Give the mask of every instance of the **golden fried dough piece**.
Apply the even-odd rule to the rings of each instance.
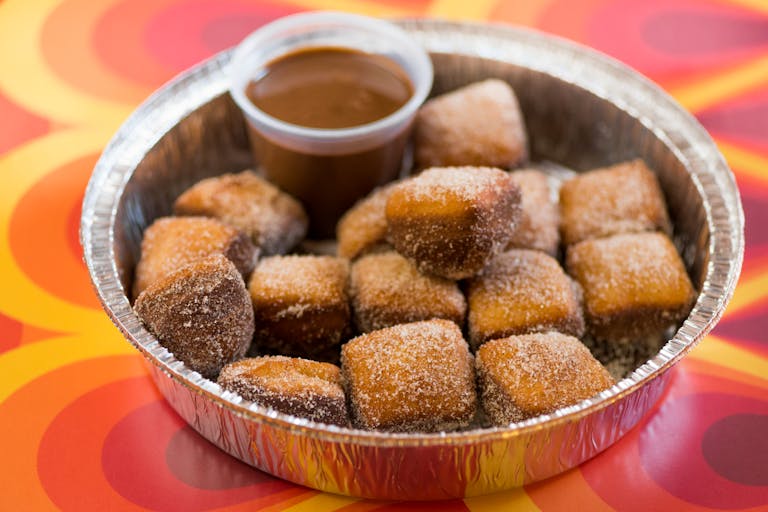
[[[164,217],[156,220],[144,232],[141,247],[141,257],[136,267],[133,288],[134,299],[152,283],[185,265],[203,257],[217,253],[222,254],[232,261],[245,280],[250,275],[258,257],[258,251],[249,238],[234,228],[215,219],[204,217]]]
[[[655,335],[685,318],[692,305],[696,295],[683,263],[670,239],[662,233],[640,233],[620,235],[602,239],[588,240],[569,247],[567,251],[566,264],[568,272],[581,284],[584,292],[585,314],[588,331],[597,338],[614,340],[629,339]]]
[[[340,369],[335,365],[302,359],[279,356],[262,357],[243,359],[225,366],[218,377],[218,384],[225,389],[236,393],[246,399],[272,408],[280,412],[324,423],[344,426],[348,424],[345,396],[342,386]]]
[[[458,327],[448,320],[432,320],[399,325],[365,334],[346,343],[342,348],[342,372],[345,382],[353,422],[358,428],[392,431],[440,431],[454,429],[468,424],[475,413],[477,400],[474,380],[473,359]]]
[[[386,202],[392,190],[392,184],[374,190],[366,197],[359,201],[341,217],[337,225],[336,233],[338,242],[337,253],[340,257],[353,259],[372,250],[378,246],[386,244],[387,226],[385,212]]]
[[[551,187],[547,175],[538,170],[530,169],[516,171],[511,173],[512,178],[521,190],[521,213],[519,221],[507,248],[519,248],[540,250],[554,257],[557,255],[560,240],[559,233],[559,205],[551,198]]]
[[[560,189],[561,216],[561,233],[564,245],[568,245],[589,239],[610,236],[616,234],[660,230],[668,234],[671,233],[671,225],[668,217],[665,200],[655,174],[639,159],[587,172],[565,182]]]
[[[451,167],[429,169],[396,185],[392,191],[386,205],[386,216],[388,227],[388,238],[398,252],[414,262],[421,271],[452,279],[466,278],[475,274],[484,267],[493,256],[505,248],[513,234],[520,211],[520,190],[509,174],[499,169],[478,167]]]
[[[273,256],[261,260],[254,271],[249,282],[249,289],[255,314],[256,327],[254,344],[257,348],[300,357],[311,357],[341,343],[350,331],[350,311],[347,292],[349,268],[348,260],[331,256],[293,255],[289,256]]]
[[[249,296],[242,278],[233,263],[221,254],[214,254],[188,264],[152,284],[140,294],[133,309],[149,331],[153,333],[160,343],[189,368],[208,378],[215,378],[223,366],[242,357],[246,352],[251,342],[254,330],[254,318]]]
[[[456,283],[440,277],[422,274],[412,263],[394,251],[364,256],[352,264],[350,276],[350,292],[352,300],[354,321],[359,331],[363,333],[399,324],[435,318],[451,320],[459,325],[463,325],[466,311],[466,302],[464,297]]]
[[[417,115],[415,125],[415,163],[417,168],[426,168],[436,166],[492,166],[506,168],[514,167],[527,159],[527,136],[523,118],[515,93],[507,82],[496,79],[490,79],[466,86],[427,101]]]
[[[494,425],[499,426],[553,412],[562,407],[574,404],[591,397],[612,386],[615,382],[608,372],[591,354],[588,348],[576,338],[555,332],[514,336],[490,341],[478,349],[476,357],[477,378],[484,410]]]
[[[471,279],[468,284],[469,324],[469,337],[474,348],[489,340],[511,335],[554,330],[579,337],[584,334],[584,324],[579,287],[566,274],[555,259],[539,251],[516,249],[505,252],[495,258],[481,274]]]
[[[179,196],[174,205],[174,212],[178,215],[199,215],[215,217],[247,234],[264,255],[284,254],[303,239],[307,230],[308,220],[301,203],[249,170],[237,174],[227,174],[203,180],[194,185]]]

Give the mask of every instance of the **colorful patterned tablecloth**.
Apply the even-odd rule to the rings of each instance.
[[[3,0],[0,4],[0,510],[308,510],[563,510],[768,510],[768,337],[768,228],[768,120],[768,3],[764,0],[393,0],[277,0],[266,2],[239,0]],[[150,93],[181,70],[233,44],[259,25],[286,14],[322,7],[390,17],[428,16],[516,23],[564,36],[611,54],[654,79],[697,116],[717,141],[740,182],[747,223],[747,251],[742,279],[722,323],[675,371],[663,402],[618,444],[580,467],[542,483],[486,497],[431,504],[365,502],[316,492],[273,478],[224,455],[188,427],[159,396],[138,353],[121,336],[102,311],[93,292],[82,260],[77,231],[84,188],[98,155],[123,120]]]

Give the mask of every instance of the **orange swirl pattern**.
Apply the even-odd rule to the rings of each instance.
[[[768,219],[768,8],[762,0],[472,0],[357,0],[131,0],[4,0],[0,8],[0,268],[0,510],[236,510],[245,509],[315,511],[498,510],[755,510],[768,508],[768,354],[768,231],[764,227]],[[345,10],[378,16],[428,16],[516,23],[568,37],[615,56],[656,80],[697,116],[716,139],[740,183],[748,227],[744,272],[731,306],[716,330],[675,370],[664,400],[618,444],[580,467],[544,482],[495,495],[431,504],[369,502],[312,491],[263,474],[223,454],[191,430],[161,398],[137,352],[126,343],[101,310],[91,290],[77,238],[80,203],[93,163],[113,132],[142,99],[181,70],[231,45],[260,24],[293,12],[317,8]]]

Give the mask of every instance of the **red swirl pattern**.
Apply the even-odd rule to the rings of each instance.
[[[0,283],[0,454],[0,510],[284,510],[474,510],[519,508],[526,510],[768,510],[768,345],[763,334],[768,327],[768,182],[768,7],[759,0],[611,0],[454,1],[234,0],[87,1],[36,2],[5,0],[0,5],[0,158]],[[379,16],[435,16],[509,22],[531,26],[580,41],[623,60],[660,83],[696,115],[716,139],[735,172],[742,191],[747,222],[747,250],[743,276],[731,306],[716,331],[676,369],[663,401],[619,443],[580,467],[534,486],[489,496],[429,504],[369,502],[319,493],[273,478],[223,454],[198,435],[162,400],[140,359],[102,313],[89,284],[77,237],[80,202],[96,157],[119,124],[141,100],[181,70],[233,44],[257,26],[292,12],[320,8],[348,10]]]

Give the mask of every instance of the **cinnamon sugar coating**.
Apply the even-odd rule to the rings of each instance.
[[[375,189],[367,196],[359,201],[342,216],[337,225],[336,233],[338,242],[337,251],[338,256],[352,259],[371,251],[378,247],[386,244],[387,223],[385,214],[386,202],[392,190],[392,184]]]
[[[134,299],[151,284],[188,263],[212,254],[219,253],[231,260],[244,279],[250,275],[258,257],[258,251],[248,237],[234,228],[215,219],[204,217],[165,217],[157,219],[144,232],[141,247],[141,257],[136,267],[133,285],[133,295]]]
[[[432,320],[399,325],[368,333],[353,339],[342,347],[342,372],[346,385],[349,404],[353,422],[359,428],[392,431],[438,431],[449,430],[468,425],[475,412],[477,401],[472,357],[458,327],[448,320]]]
[[[514,249],[497,256],[483,272],[469,281],[467,297],[469,306],[468,323],[469,337],[474,348],[488,340],[511,335],[554,330],[579,337],[584,334],[584,321],[582,312],[580,288],[566,274],[555,259],[539,251],[523,249]]]
[[[386,216],[388,227],[388,238],[398,252],[414,262],[420,271],[452,279],[471,277],[484,267],[493,256],[505,248],[513,234],[520,211],[520,190],[509,174],[499,169],[479,167],[449,167],[429,169],[396,185],[386,203]]]
[[[344,426],[348,425],[346,402],[342,385],[340,369],[336,365],[303,359],[280,356],[267,356],[239,360],[224,367],[218,378],[218,384],[248,400],[270,407],[280,412],[324,423]]]
[[[236,174],[227,174],[202,180],[181,194],[174,203],[174,212],[178,215],[200,215],[214,217],[234,227],[250,236],[253,242],[263,255],[285,254],[303,239],[307,231],[308,219],[301,204],[296,200],[250,170]]]
[[[518,248],[540,250],[554,257],[557,256],[560,241],[559,228],[560,219],[559,204],[553,200],[551,187],[549,179],[543,172],[533,169],[523,169],[511,173],[511,177],[521,190],[521,215],[513,235],[508,244],[507,249]]]
[[[671,234],[671,226],[663,194],[655,175],[642,160],[637,159],[584,173],[563,183],[560,192],[561,214],[562,214],[561,233],[564,245],[570,245],[584,240],[609,236],[617,234],[659,230]]]
[[[350,333],[350,310],[348,300],[348,283],[349,265],[347,260],[330,256],[293,255],[289,256],[274,256],[262,259],[253,272],[248,286],[254,310],[256,326],[254,344],[257,348],[288,355],[308,357],[322,353],[341,343]]]
[[[489,79],[460,88],[427,101],[417,114],[414,131],[415,151],[415,163],[417,168],[426,168],[436,166],[492,166],[506,168],[515,166],[527,159],[527,135],[519,105],[514,92],[508,83],[497,79]]]
[[[478,382],[484,410],[494,425],[503,426],[540,415],[550,413],[562,407],[575,404],[612,386],[615,382],[608,372],[591,354],[588,348],[575,338],[561,333],[549,332],[507,337],[487,342],[477,351],[476,362]]]
[[[597,338],[617,340],[638,338],[656,335],[685,318],[690,310],[696,295],[681,258],[670,239],[662,233],[637,233],[584,241],[568,248],[566,260],[567,270],[581,285],[584,291],[585,315],[589,332]]]
[[[245,354],[251,342],[254,330],[254,318],[249,296],[242,278],[232,262],[220,254],[214,254],[186,265],[152,284],[140,294],[134,306],[135,312],[150,332],[154,334],[160,343],[191,369],[208,378],[215,378],[224,365],[240,358]]]
[[[435,318],[442,318],[451,320],[459,325],[463,325],[466,309],[466,300],[455,282],[440,277],[422,274],[412,263],[397,253],[391,251],[386,253],[370,254],[362,257],[352,264],[350,276],[350,293],[352,300],[354,321],[359,331],[363,333],[399,324]]]

